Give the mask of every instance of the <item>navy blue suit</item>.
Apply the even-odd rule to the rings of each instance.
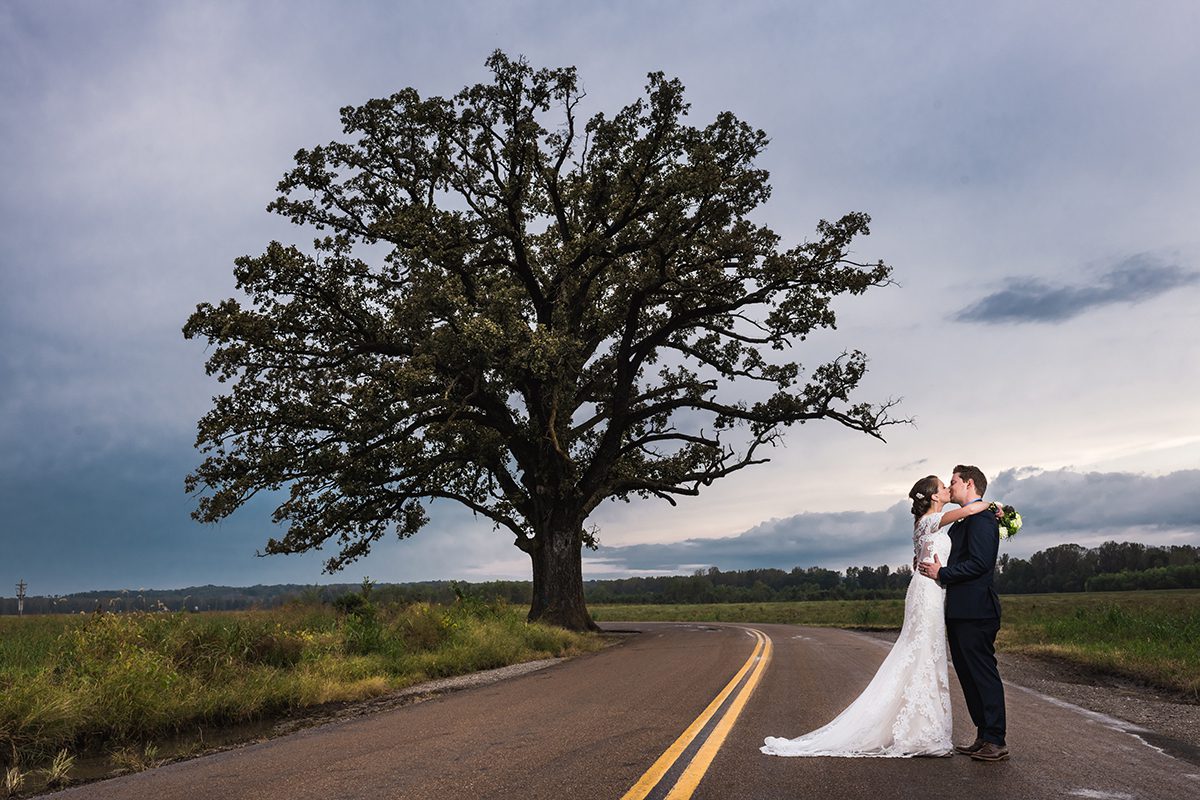
[[[1001,746],[1005,745],[1005,707],[1003,686],[996,663],[994,645],[1000,622],[1000,601],[992,583],[999,545],[998,522],[993,514],[985,511],[956,522],[949,529],[951,548],[946,564],[939,570],[938,581],[946,587],[945,613],[951,657],[979,738]]]

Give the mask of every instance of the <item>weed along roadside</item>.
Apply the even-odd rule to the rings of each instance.
[[[144,769],[229,742],[262,737],[277,719],[329,704],[377,698],[425,681],[536,660],[569,656],[600,649],[605,639],[524,621],[527,609],[462,596],[454,605],[375,605],[365,592],[347,596],[336,605],[298,604],[274,610],[194,614],[144,612],[45,617],[0,617],[0,754],[7,796],[18,796],[79,781]]]

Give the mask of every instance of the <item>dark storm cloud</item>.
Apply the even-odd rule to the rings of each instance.
[[[515,551],[510,537],[497,535],[489,525],[474,522],[466,510],[439,508],[438,518],[409,540],[385,537],[372,548],[372,559],[353,563],[337,574],[323,573],[323,565],[335,545],[318,552],[256,558],[270,536],[279,537],[284,531],[269,519],[277,495],[260,496],[223,522],[206,526],[189,518],[197,500],[183,491],[183,477],[199,463],[183,441],[176,447],[153,451],[131,447],[69,461],[60,458],[0,464],[0,596],[11,593],[17,580],[26,580],[32,594],[44,595],[106,589],[171,588],[208,584],[249,585],[255,584],[357,582],[366,574],[386,573],[386,580],[418,580],[474,577],[480,566],[501,561]]]
[[[1064,469],[1036,473],[1024,478],[1019,470],[1009,470],[998,475],[989,486],[988,495],[1018,508],[1026,520],[1036,520],[1036,529],[1066,533],[1087,533],[1104,530],[1139,529],[1168,529],[1200,531],[1200,507],[1195,500],[1200,494],[1200,470],[1182,470],[1159,476],[1106,472],[1078,472]]]
[[[1125,259],[1113,269],[1086,284],[1068,285],[1055,285],[1033,278],[1022,281],[1014,280],[1006,287],[985,297],[954,315],[955,321],[993,324],[1031,322],[1055,323],[1064,321],[1098,307],[1119,303],[1134,303],[1150,299],[1172,290],[1200,282],[1200,272],[1188,270],[1174,264],[1168,264],[1149,254],[1140,254]]]
[[[1065,542],[1075,541],[1092,545],[1102,539],[1140,541],[1149,544],[1175,542],[1181,533],[1190,543],[1200,543],[1200,508],[1194,500],[1200,496],[1200,470],[1185,470],[1158,477],[1125,473],[1082,473],[1069,470],[1048,471],[1010,470],[997,475],[989,487],[988,496],[1017,507],[1026,525],[1018,537],[1005,544],[1005,550],[1018,557]],[[728,569],[808,567],[814,565],[840,570],[853,565],[903,564],[911,555],[911,519],[905,503],[880,512],[811,513],[765,522],[737,536],[602,548],[591,561],[589,573],[624,570],[678,572],[710,566]]]
[[[183,492],[183,477],[195,463],[172,452],[124,451],[51,463],[0,464],[0,506],[3,510],[5,584],[23,578],[37,595],[110,588],[169,587],[207,583],[260,583],[284,575],[303,574],[307,582],[320,572],[316,559],[306,558],[307,574],[290,564],[256,559],[253,553],[274,533],[265,504],[256,502],[250,511],[219,525],[203,526],[189,518],[195,501]]]
[[[838,564],[841,568],[850,563],[877,563],[881,560],[895,560],[895,554],[911,550],[911,517],[898,505],[885,512],[856,512],[814,513],[767,521],[737,536],[708,539],[693,539],[672,543],[601,547],[594,560],[616,569],[677,571],[714,565],[724,569],[738,569]],[[602,571],[604,566],[596,563],[595,570]]]

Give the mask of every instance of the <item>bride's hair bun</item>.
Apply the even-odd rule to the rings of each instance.
[[[908,495],[913,502],[911,512],[916,520],[927,513],[932,505],[932,500],[938,489],[938,478],[932,475],[921,479],[915,483]]]

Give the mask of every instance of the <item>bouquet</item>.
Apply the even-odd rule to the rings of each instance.
[[[1005,540],[1017,534],[1023,523],[1021,516],[1013,506],[991,501],[988,507],[998,518],[1000,539]]]

